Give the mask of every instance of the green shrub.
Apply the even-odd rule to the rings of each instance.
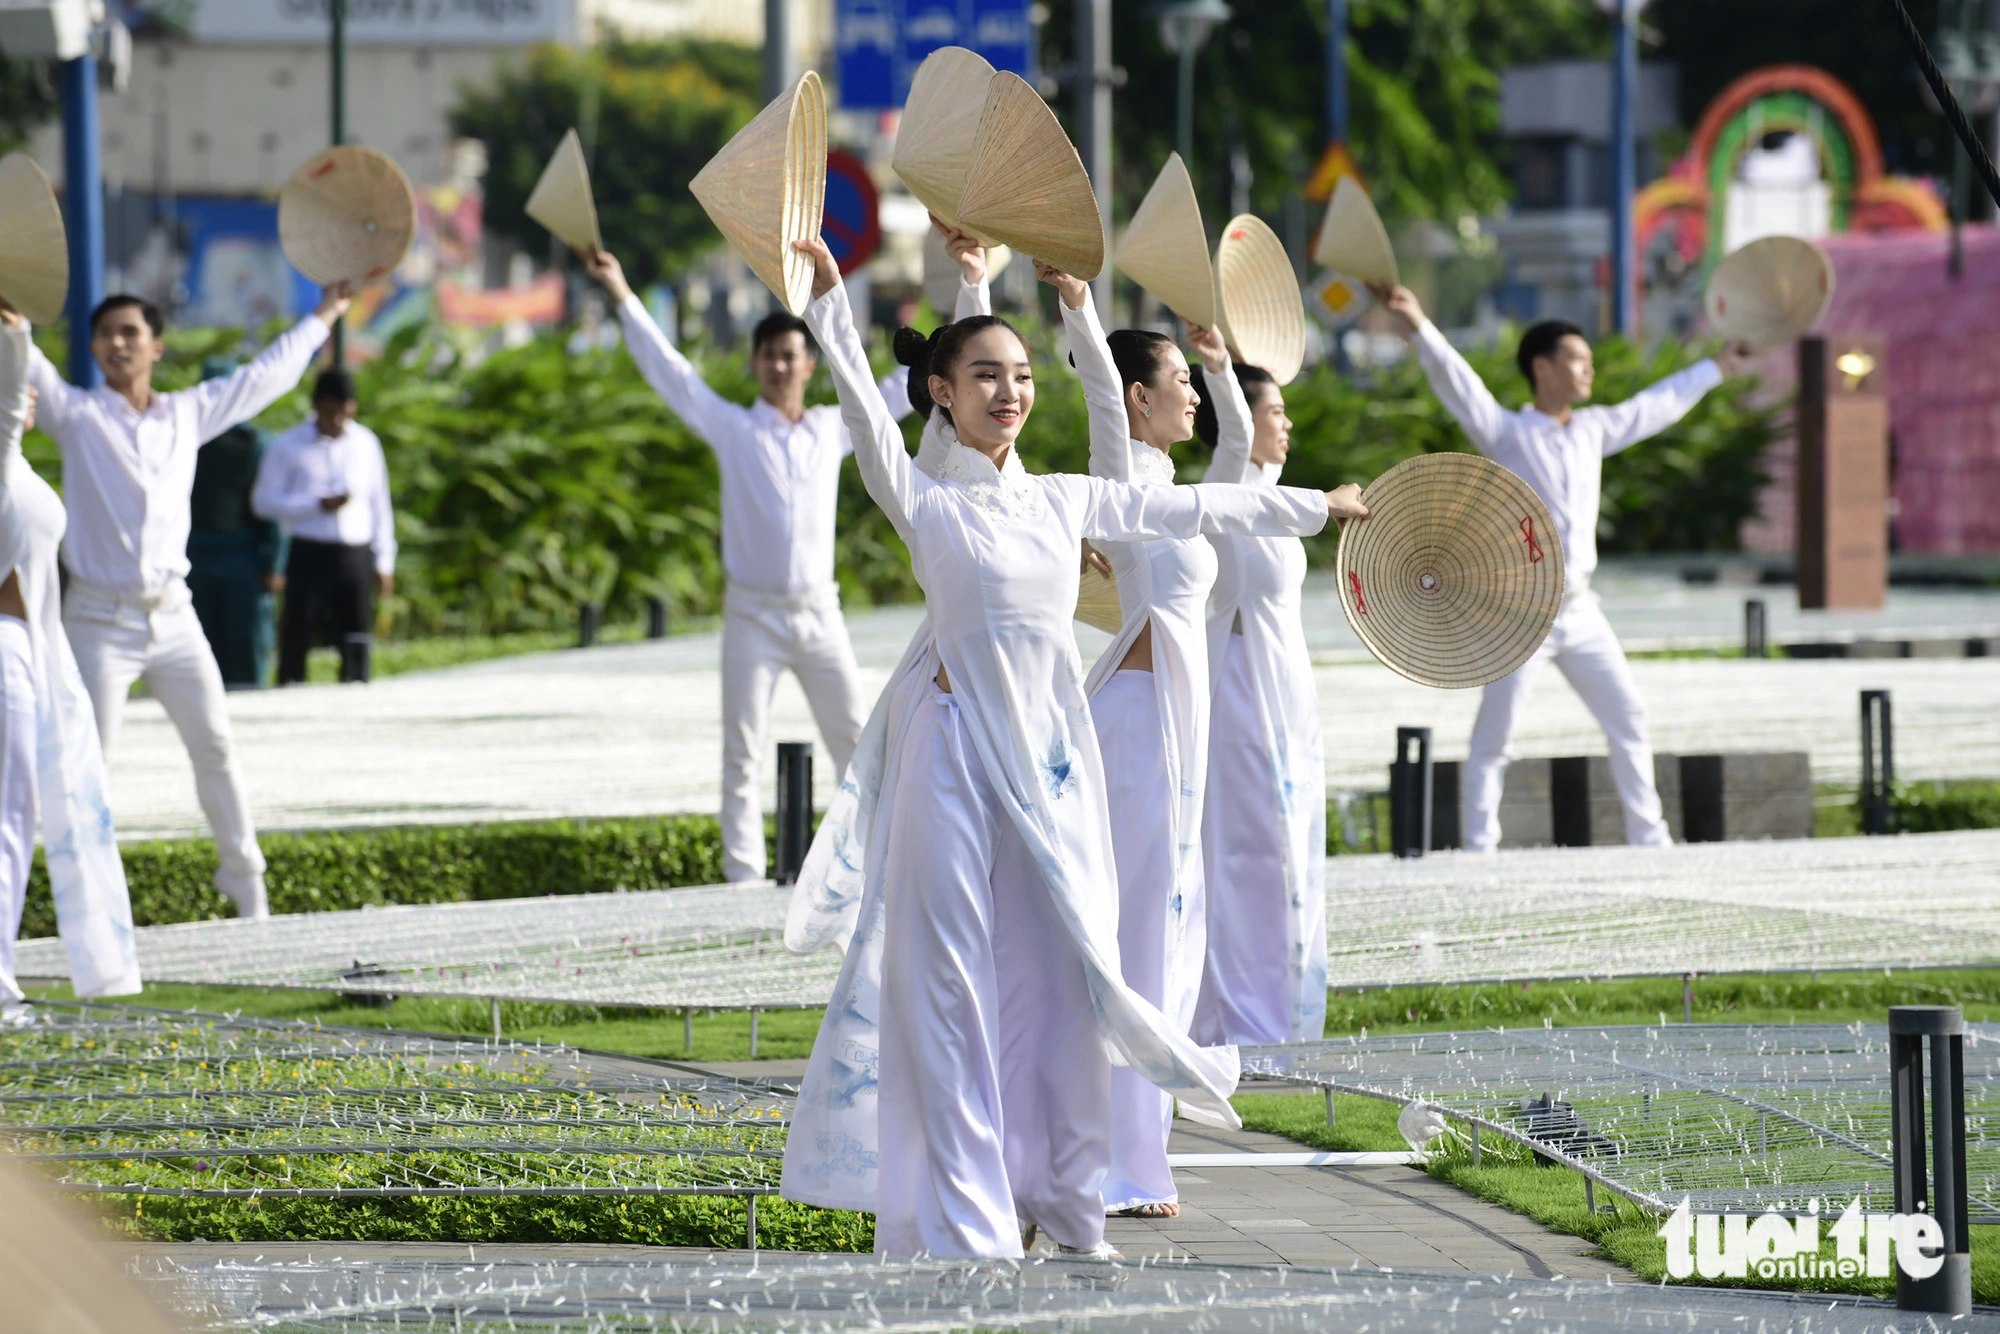
[[[262,834],[271,908],[274,913],[351,909],[371,905],[455,902],[712,884],[722,880],[719,825],[711,816],[683,815],[583,821],[564,820]],[[218,862],[210,839],[138,841],[121,845],[136,924],[143,926],[226,917],[232,910],[211,885]],[[39,849],[21,925],[24,937],[56,935],[54,910]]]
[[[1899,832],[1918,833],[1976,829],[2000,828],[2000,782],[1916,782],[1897,786],[1891,797],[1892,827]],[[1855,809],[1859,812],[1858,798]]]

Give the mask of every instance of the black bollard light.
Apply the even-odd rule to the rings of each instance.
[[[781,742],[778,747],[777,853],[774,879],[781,884],[795,883],[809,847],[812,829],[812,748],[809,743]]]
[[[1744,638],[1743,657],[1761,659],[1768,657],[1767,622],[1766,603],[1760,599],[1747,599],[1744,604]]]
[[[665,600],[657,596],[650,596],[646,599],[647,611],[647,638],[654,640],[663,639],[668,636],[668,608]]]
[[[1434,788],[1430,728],[1400,727],[1397,732],[1397,756],[1391,767],[1391,838],[1393,854],[1400,858],[1424,856],[1432,844]]]
[[[1900,1309],[1969,1316],[1972,1302],[1963,1071],[1964,1018],[1959,1006],[1891,1006],[1889,1013],[1891,1082],[1893,1203],[1896,1214],[1929,1213],[1941,1231],[1943,1265],[1929,1278],[1913,1279],[1898,1266],[1896,1277],[1897,1305]],[[1932,1149],[1930,1179],[1927,1191],[1924,1152],[1925,1071],[1924,1047],[1928,1044]]]
[[[600,626],[602,611],[601,605],[593,602],[585,602],[580,605],[578,627],[578,648],[587,648],[593,646],[596,640]]]
[[[1890,692],[1883,690],[1863,690],[1860,697],[1861,737],[1861,766],[1860,799],[1863,834],[1884,835],[1891,832],[1893,820],[1891,800],[1893,785],[1893,740]]]
[[[368,683],[372,678],[372,653],[373,635],[365,632],[347,633],[341,645],[340,682],[345,683]]]

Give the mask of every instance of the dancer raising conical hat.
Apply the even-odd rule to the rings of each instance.
[[[1594,376],[1592,351],[1578,326],[1554,319],[1533,325],[1522,335],[1515,362],[1534,393],[1530,407],[1509,412],[1427,317],[1407,287],[1371,289],[1402,325],[1434,390],[1479,451],[1525,480],[1548,507],[1564,552],[1567,580],[1562,609],[1538,653],[1514,673],[1484,688],[1461,784],[1461,831],[1468,850],[1493,852],[1500,837],[1498,810],[1511,735],[1519,707],[1546,665],[1554,663],[1589,707],[1608,737],[1612,775],[1624,809],[1627,838],[1634,845],[1665,846],[1670,839],[1655,781],[1645,708],[1618,641],[1588,584],[1597,563],[1596,535],[1603,459],[1671,427],[1725,377],[1725,365],[1706,359],[1661,381],[1621,404],[1587,407]],[[1724,359],[1732,370],[1746,351],[1734,346]]]

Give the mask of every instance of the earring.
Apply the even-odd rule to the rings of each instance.
[[[1152,411],[1149,407],[1142,409],[1144,417],[1148,419],[1152,416]]]

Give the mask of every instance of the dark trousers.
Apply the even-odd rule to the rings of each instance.
[[[372,548],[364,545],[350,546],[292,538],[280,634],[279,685],[304,682],[308,650],[330,611],[334,626],[333,645],[337,648],[347,643],[348,636],[371,633],[374,616],[375,580]],[[343,655],[342,681],[348,680],[347,657]]]
[[[191,567],[187,580],[196,612],[227,686],[260,686],[266,682],[275,638],[274,596],[264,590],[259,534],[245,531],[197,531],[191,534],[187,549]]]

